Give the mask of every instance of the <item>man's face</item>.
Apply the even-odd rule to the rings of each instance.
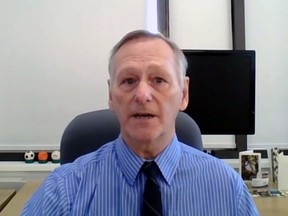
[[[162,39],[137,39],[127,43],[120,48],[114,57],[113,75],[109,81],[109,108],[115,112],[119,119],[121,127],[121,132],[124,139],[128,144],[129,142],[152,143],[158,141],[166,141],[171,139],[175,132],[175,119],[179,110],[183,110],[187,107],[188,101],[188,77],[185,81],[183,89],[180,85],[178,67],[174,59],[174,55],[172,50]]]

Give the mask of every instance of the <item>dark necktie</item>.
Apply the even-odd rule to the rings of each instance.
[[[145,185],[144,193],[143,197],[142,216],[162,216],[162,208],[161,193],[160,188],[158,184],[156,178],[158,172],[159,174],[159,169],[157,165],[154,161],[150,161],[152,162],[144,162],[144,163],[141,168],[141,171],[146,175],[147,179]]]

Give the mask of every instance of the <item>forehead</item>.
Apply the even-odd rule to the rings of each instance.
[[[174,54],[172,49],[165,41],[160,38],[141,38],[137,39],[133,39],[127,42],[119,48],[119,50],[115,53],[114,60],[116,64],[124,60],[135,59],[139,58],[140,59],[146,60],[153,59],[157,59],[174,60]]]

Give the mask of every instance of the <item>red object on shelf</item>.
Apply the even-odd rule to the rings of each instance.
[[[41,163],[47,163],[48,159],[48,153],[44,151],[42,151],[38,153],[38,162]]]

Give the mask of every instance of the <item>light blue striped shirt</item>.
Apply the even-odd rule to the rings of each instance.
[[[87,215],[100,216],[140,216],[142,198],[146,177],[139,170],[144,160],[132,152],[123,141],[121,137],[103,146],[99,150],[81,157],[71,164],[62,165],[50,174],[24,207],[22,215],[81,216]],[[246,186],[237,172],[224,162],[207,154],[178,142],[176,135],[171,143],[155,160],[161,171],[158,180],[161,190],[163,206],[163,215],[168,216],[217,216],[248,216],[258,215],[258,212]]]

